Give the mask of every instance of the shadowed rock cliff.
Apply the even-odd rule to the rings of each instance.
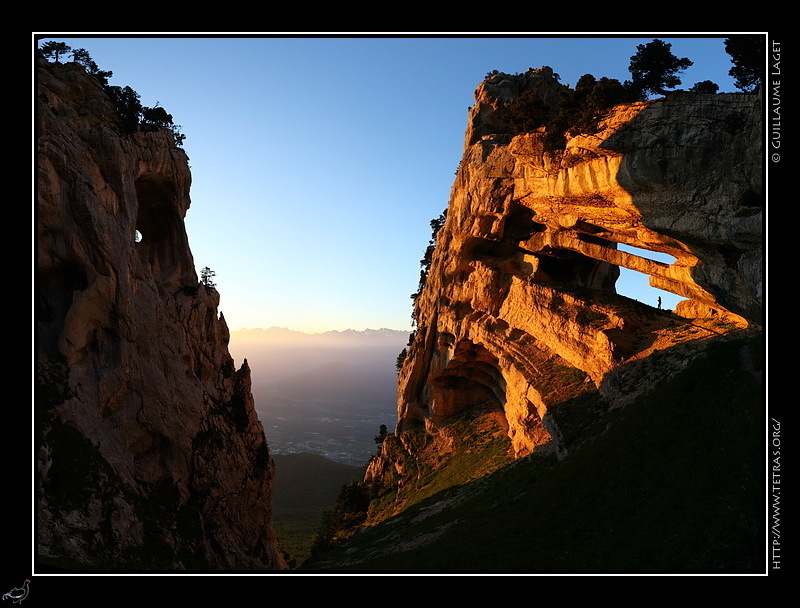
[[[168,129],[124,134],[100,82],[76,63],[54,64],[41,60],[37,67],[37,262],[35,292],[37,341],[36,444],[37,554],[42,563],[72,569],[105,570],[246,570],[286,568],[272,530],[271,503],[273,464],[261,425],[254,411],[247,361],[237,371],[228,350],[228,328],[218,309],[218,291],[199,283],[184,226],[191,180],[187,157]]]
[[[496,434],[507,436],[509,457],[518,458],[536,453],[566,455],[583,437],[572,428],[575,417],[601,418],[602,412],[576,413],[581,395],[601,393],[605,409],[622,407],[689,363],[706,341],[741,331],[757,332],[763,319],[762,280],[763,205],[761,97],[747,94],[674,94],[662,99],[617,105],[602,115],[592,129],[567,133],[564,147],[552,147],[545,128],[516,134],[496,131],[495,112],[526,91],[536,90],[545,107],[555,106],[560,86],[548,67],[518,75],[492,74],[475,90],[476,104],[471,108],[463,155],[423,288],[414,298],[417,326],[399,377],[397,433],[370,464],[365,480],[376,495],[394,495],[395,507],[384,500],[374,519],[385,518],[413,497],[403,492],[425,461],[435,469],[459,449],[458,419],[494,420]],[[618,295],[614,286],[621,266],[647,274],[653,286],[687,298],[673,311],[659,310]],[[667,264],[619,250],[621,244],[672,255],[676,262]],[[658,351],[667,354],[645,371],[649,357]]]

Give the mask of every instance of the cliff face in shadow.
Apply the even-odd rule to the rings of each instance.
[[[40,563],[71,569],[102,570],[226,570],[283,569],[285,565],[272,530],[271,505],[273,462],[254,408],[247,362],[237,371],[228,350],[228,327],[218,310],[219,293],[198,281],[184,226],[191,180],[187,157],[168,129],[125,133],[100,82],[76,63],[55,64],[40,60],[37,66],[37,262],[35,282],[37,373],[35,400],[37,473],[36,482],[37,552]]]
[[[378,521],[403,509],[421,488],[421,463],[438,470],[477,447],[464,435],[465,420],[506,445],[506,459],[517,459],[533,454],[551,454],[561,459],[590,437],[576,419],[601,429],[603,412],[623,407],[681,370],[703,352],[704,344],[744,331],[757,336],[763,317],[762,280],[763,207],[761,98],[757,95],[735,94],[706,95],[676,94],[663,99],[617,105],[600,117],[593,129],[568,134],[563,148],[552,148],[545,128],[514,135],[494,131],[493,113],[524,92],[535,91],[544,105],[555,103],[560,85],[548,67],[518,75],[495,74],[479,85],[470,114],[463,156],[423,286],[415,299],[416,330],[398,381],[398,428],[366,472],[365,483],[379,499],[368,521]],[[663,311],[618,295],[614,286],[621,266],[649,275],[651,285],[686,298],[674,311]],[[672,265],[647,258],[647,250],[674,256]],[[597,405],[600,394],[603,406],[595,411],[580,411],[581,400]],[[640,256],[619,249],[624,244],[644,250]],[[658,365],[648,366],[655,353],[662,353]],[[509,461],[498,458],[488,469]]]

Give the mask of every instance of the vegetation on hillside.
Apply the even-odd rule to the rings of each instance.
[[[367,518],[367,514],[372,498],[367,487],[359,479],[355,479],[341,487],[334,506],[323,513],[322,520],[318,529],[313,538],[310,552],[312,557],[317,556],[329,550],[345,539],[352,535]]]
[[[315,535],[319,532],[320,524],[325,512],[335,507],[341,487],[363,476],[363,467],[343,464],[314,454],[299,453],[283,455],[272,454],[276,469],[272,495],[273,503],[273,524],[281,548],[290,564],[299,565],[310,556]]]
[[[444,225],[447,215],[447,209],[436,218],[430,220],[431,235],[423,257],[420,261],[420,275],[417,292],[411,294],[411,298],[414,302],[414,307],[412,311],[412,326],[416,326],[418,313],[416,305],[417,299],[421,293],[427,281],[428,273],[432,262],[433,256],[436,246],[436,241],[438,233]]]
[[[643,98],[648,94],[667,95],[669,89],[673,89],[682,82],[679,76],[682,72],[693,65],[692,61],[685,57],[680,59],[671,53],[671,44],[655,39],[646,45],[637,45],[637,53],[631,57],[629,68],[632,78],[627,84],[629,88]]]
[[[420,572],[595,573],[755,573],[764,572],[764,528],[762,492],[765,466],[762,445],[762,426],[764,345],[761,334],[744,331],[709,340],[700,355],[668,377],[654,390],[623,409],[610,411],[591,437],[563,461],[532,455],[485,477],[432,494],[388,521],[366,530],[304,564],[303,571]],[[606,410],[601,395],[594,393],[596,411]]]
[[[482,406],[475,406],[470,410],[452,418],[448,426],[446,443],[450,445],[449,453],[441,453],[438,447],[430,444],[422,431],[407,431],[402,441],[383,426],[375,440],[382,450],[390,450],[396,454],[402,454],[403,468],[402,481],[399,476],[383,479],[380,484],[370,484],[356,479],[342,486],[333,507],[325,512],[314,539],[311,554],[312,561],[331,551],[376,521],[385,519],[387,513],[406,509],[442,492],[490,474],[513,462],[510,441],[505,431],[497,422],[496,412]]]
[[[746,92],[753,92],[763,81],[764,75],[765,47],[763,35],[736,35],[725,40],[725,49],[734,64],[728,74],[734,78],[736,88]]]
[[[397,356],[395,366],[398,373],[400,372],[406,359],[408,354],[408,350],[404,347]]]
[[[655,39],[649,43],[636,46],[637,52],[630,58],[629,71],[632,77],[624,82],[606,77],[597,78],[591,74],[584,74],[573,88],[563,85],[556,108],[548,107],[534,90],[523,90],[520,95],[498,108],[489,119],[496,132],[513,135],[535,131],[544,128],[546,147],[551,150],[562,149],[569,134],[593,132],[601,115],[617,104],[645,100],[651,95],[667,95],[682,83],[681,74],[694,63],[688,57],[679,58],[672,53],[671,44]],[[763,35],[738,35],[724,40],[725,47],[734,65],[728,73],[736,78],[736,86],[747,93],[761,84],[763,68]],[[715,93],[720,89],[716,83],[708,80],[694,84],[688,91],[692,93]],[[486,75],[487,80],[499,75],[522,82],[526,74],[508,75],[495,70]]]
[[[143,106],[138,93],[128,86],[122,87],[108,84],[108,79],[113,76],[113,72],[101,70],[86,49],[73,49],[63,42],[47,41],[37,50],[41,56],[56,63],[60,63],[63,56],[70,55],[74,63],[83,66],[87,74],[96,78],[100,83],[105,93],[114,105],[121,129],[126,133],[154,131],[166,129],[172,133],[176,146],[182,146],[186,136],[181,133],[181,127],[174,123],[172,115],[157,103],[152,107]]]

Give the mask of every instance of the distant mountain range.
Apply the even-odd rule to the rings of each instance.
[[[347,330],[310,334],[284,328],[272,327],[267,329],[244,329],[231,331],[229,350],[239,366],[245,357],[253,373],[253,384],[268,384],[336,361],[353,365],[367,365],[375,370],[383,366],[393,371],[397,356],[409,341],[409,332],[387,329]]]
[[[247,329],[242,329],[231,331],[231,340],[239,342],[258,342],[281,343],[291,342],[306,343],[315,342],[332,343],[344,343],[349,344],[355,341],[362,343],[395,343],[400,340],[407,340],[410,332],[384,328],[378,329],[352,330],[334,330],[318,333],[307,333],[280,327],[271,327],[266,329],[261,328]]]
[[[298,331],[283,327],[272,326],[268,328],[244,328],[236,330],[232,330],[231,333],[247,337],[283,337],[314,338],[324,337],[325,338],[346,336],[360,338],[395,338],[400,335],[407,336],[409,332],[387,328],[358,330],[351,329],[341,330],[331,330],[324,332],[311,333]]]

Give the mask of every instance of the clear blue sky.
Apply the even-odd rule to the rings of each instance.
[[[231,329],[280,326],[306,332],[374,328],[410,329],[411,293],[416,290],[421,258],[430,235],[429,221],[444,211],[462,150],[467,114],[476,87],[491,69],[514,73],[549,65],[565,84],[574,85],[583,73],[628,80],[628,67],[637,45],[659,38],[672,44],[672,53],[695,62],[683,75],[682,89],[704,80],[717,82],[721,92],[736,91],[728,72],[732,64],[722,45],[725,35],[678,37],[664,35],[543,37],[539,36],[388,37],[272,36],[171,36],[145,37],[53,34],[47,38],[87,50],[100,69],[113,71],[110,83],[135,89],[145,106],[162,105],[182,128],[194,180],[186,225],[198,272],[206,265],[214,269],[221,298],[220,308]],[[655,305],[655,295],[642,293],[639,299]],[[637,297],[623,284],[619,291]]]

